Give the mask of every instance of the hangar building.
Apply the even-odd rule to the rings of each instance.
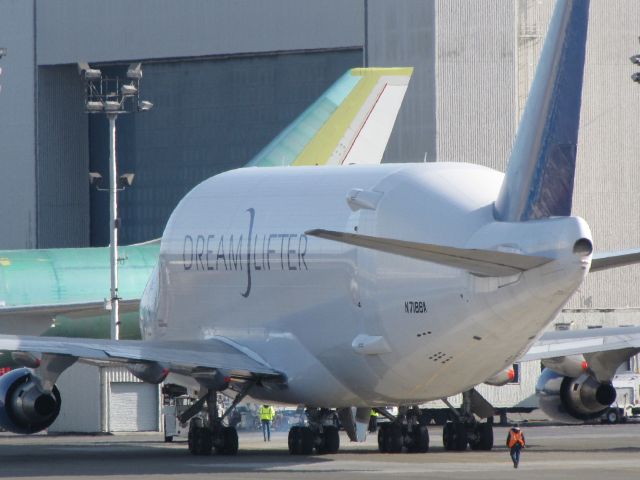
[[[553,4],[552,0],[397,0],[337,0],[252,2],[227,0],[151,0],[102,2],[95,0],[0,0],[0,47],[7,47],[0,78],[0,248],[37,248],[99,246],[108,244],[108,196],[89,187],[88,172],[97,171],[106,176],[108,155],[106,118],[84,114],[83,87],[76,69],[77,61],[86,61],[112,75],[121,74],[131,61],[143,63],[142,97],[155,103],[152,111],[118,119],[118,153],[120,172],[135,172],[135,184],[120,195],[122,244],[158,238],[176,202],[199,181],[219,172],[243,165],[347,69],[356,66],[415,66],[415,72],[383,161],[468,161],[503,170],[531,82]],[[635,140],[640,129],[640,86],[629,80],[634,69],[627,57],[640,52],[639,2],[592,0],[573,211],[591,225],[596,250],[616,250],[640,246],[640,221],[636,206],[640,172]],[[592,274],[554,323],[571,328],[640,324],[636,284],[640,267],[629,267]],[[523,366],[520,383],[486,393],[494,403],[517,403],[532,393],[539,365]],[[136,383],[118,373],[102,374],[103,383]],[[103,417],[110,400],[104,389],[96,388],[103,404]]]

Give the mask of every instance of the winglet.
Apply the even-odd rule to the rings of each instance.
[[[572,197],[580,112],[588,18],[589,0],[558,0],[550,25],[531,89],[508,164],[501,190],[495,205],[496,219],[504,221],[522,221],[553,216],[567,216],[571,214]]]
[[[363,163],[380,163],[414,68],[355,68],[348,71],[339,79],[317,100],[280,134],[250,161],[246,166],[333,165]]]

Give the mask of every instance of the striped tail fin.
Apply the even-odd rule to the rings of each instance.
[[[414,68],[402,68],[356,68],[349,70],[281,133],[249,162],[247,166],[330,165],[371,163],[380,163]]]
[[[499,221],[523,221],[554,216],[569,216],[571,211],[584,65],[588,18],[589,0],[558,0],[549,28],[546,39],[509,161],[501,190],[495,204],[495,216]]]

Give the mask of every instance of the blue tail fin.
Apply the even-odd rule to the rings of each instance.
[[[580,112],[588,18],[589,0],[558,0],[549,28],[546,39],[509,161],[501,190],[495,205],[496,219],[504,221],[522,221],[553,216],[568,216],[571,212],[577,141]]]

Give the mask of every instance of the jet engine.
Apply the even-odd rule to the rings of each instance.
[[[537,383],[536,390],[540,408],[549,416],[557,420],[569,423],[576,423],[600,416],[616,398],[616,391],[611,383],[600,382],[591,375],[584,373],[576,378],[561,375],[545,367]]]
[[[38,432],[47,428],[54,422],[60,411],[61,399],[58,389],[54,386],[51,392],[44,391],[39,380],[30,369],[22,368],[11,371],[0,377],[0,427],[12,432],[22,434],[29,434]]]

